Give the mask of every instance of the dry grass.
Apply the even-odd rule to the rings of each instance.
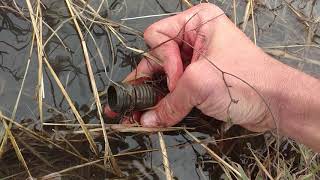
[[[0,118],[5,130],[1,138],[0,155],[1,179],[16,179],[27,178],[52,179],[66,176],[74,178],[87,178],[91,177],[102,178],[146,178],[160,175],[155,171],[160,171],[165,179],[175,179],[175,166],[172,155],[167,150],[179,152],[183,148],[194,149],[197,159],[197,168],[203,178],[254,179],[319,179],[319,155],[305,147],[290,140],[282,139],[277,135],[250,133],[236,127],[226,132],[221,132],[219,124],[198,113],[194,116],[187,117],[183,123],[175,127],[165,128],[146,128],[135,124],[129,125],[113,124],[102,117],[103,92],[99,92],[99,77],[96,72],[96,64],[101,64],[103,68],[103,78],[107,80],[106,86],[114,82],[113,75],[118,69],[114,68],[118,55],[114,48],[120,47],[137,56],[144,56],[148,59],[162,66],[162,61],[154,57],[147,51],[132,44],[128,38],[128,33],[138,39],[142,38],[141,32],[124,24],[122,20],[118,22],[103,14],[104,6],[113,6],[104,1],[100,1],[96,4],[82,0],[65,0],[65,17],[55,26],[48,22],[45,15],[48,11],[43,1],[39,0],[26,0],[25,8],[15,1],[5,1],[0,4],[0,10],[12,13],[29,22],[32,30],[30,50],[27,55],[27,60],[19,90],[11,115],[0,114]],[[311,41],[316,29],[309,27],[315,27],[319,22],[319,16],[312,19],[301,12],[289,1],[282,2],[298,20],[308,29],[306,44],[297,44],[291,43],[266,45],[260,42],[261,25],[258,8],[270,5],[257,0],[242,1],[238,0],[230,0],[232,16],[235,24],[250,35],[256,44],[263,47],[269,54],[285,59],[316,66],[320,66],[319,60],[311,57],[299,56],[300,48],[308,48],[305,53],[310,53],[313,48],[319,49],[319,45]],[[68,89],[68,83],[60,76],[55,64],[49,59],[50,55],[46,48],[53,42],[57,42],[65,51],[70,52],[69,44],[65,42],[65,37],[61,37],[60,31],[67,26],[72,26],[79,43],[75,45],[82,52],[83,62],[78,68],[83,65],[86,71],[85,75],[87,79],[91,94],[86,95],[91,97],[92,101],[87,103],[90,108],[84,114],[79,108],[74,97]],[[38,114],[33,122],[25,123],[16,118],[22,96],[27,93],[25,89],[27,78],[34,78],[38,82],[35,89]],[[72,115],[59,109],[56,105],[45,103],[45,97],[50,95],[49,87],[44,87],[46,75],[56,84],[55,89],[60,92]],[[145,164],[139,168],[133,168],[133,164],[139,162],[153,153],[159,154],[162,160],[160,166],[154,168]],[[106,57],[101,47],[95,31],[95,27],[107,34],[111,55]],[[164,140],[166,135],[175,136],[179,135],[185,138],[185,142],[171,145]],[[162,14],[129,18],[123,18],[129,21],[171,15],[176,13],[166,12]],[[37,77],[29,77],[31,61],[35,56],[37,60]],[[127,146],[126,138],[137,139],[138,146],[133,148],[121,149],[122,145]],[[148,143],[156,132],[160,147],[152,147]],[[45,109],[53,109],[57,115],[52,118],[45,117]],[[194,6],[193,1],[183,0],[182,5],[186,8]],[[96,122],[89,122],[94,115]],[[201,155],[197,149],[205,150]],[[224,5],[225,1],[219,1],[220,5]],[[206,134],[205,138],[198,133]],[[243,15],[239,15],[242,7]],[[50,32],[49,36],[45,36],[46,32]],[[97,54],[92,54],[93,48]],[[257,143],[261,138],[263,143]]]

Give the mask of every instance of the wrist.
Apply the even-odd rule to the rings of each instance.
[[[320,150],[320,147],[314,142],[319,142],[320,136],[318,132],[320,129],[320,121],[318,120],[320,116],[320,99],[319,95],[320,89],[320,82],[316,79],[297,70],[287,66],[282,65],[284,66],[281,72],[278,76],[278,85],[274,88],[278,88],[277,101],[277,122],[280,133],[286,136],[294,139],[312,147],[316,149]]]

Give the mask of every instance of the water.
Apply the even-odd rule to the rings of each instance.
[[[255,20],[258,45],[277,57],[281,61],[319,78],[320,64],[318,58],[320,54],[319,47],[278,47],[278,46],[301,45],[311,45],[318,46],[320,42],[320,31],[317,23],[312,23],[319,19],[320,3],[316,1],[297,0],[292,2],[291,6],[300,12],[303,17],[299,18],[285,2],[276,0],[268,1],[258,0],[255,6]],[[31,23],[7,9],[0,7],[0,103],[0,109],[2,113],[10,117],[12,113],[20,88],[28,59],[31,42]],[[57,33],[62,40],[64,45],[54,35],[44,48],[48,59],[80,113],[85,114],[88,110],[92,102],[92,94],[79,40],[73,24],[65,23]],[[221,170],[201,146],[196,144],[191,145],[191,139],[181,132],[169,133],[164,136],[167,144],[170,163],[176,179],[215,179],[220,176]],[[165,17],[157,17],[120,21],[125,18],[165,13],[178,12],[187,8],[180,1],[174,0],[167,1],[155,0],[116,0],[104,2],[100,11],[102,16],[107,17],[142,32],[149,25],[156,21]],[[91,31],[101,51],[108,75],[115,81],[122,80],[132,69],[139,59],[134,53],[123,47],[115,37],[109,39],[108,35],[101,27],[93,25]],[[117,158],[124,172],[129,178],[154,179],[164,179],[162,156],[158,151],[148,153],[143,153],[131,156]],[[30,65],[15,118],[18,121],[38,122],[39,115],[36,95],[38,62],[35,47],[30,60]],[[44,68],[44,88],[45,94],[43,110],[45,122],[57,122],[74,118],[67,103],[50,74],[47,68]],[[130,151],[159,148],[158,138],[157,134],[113,134],[110,141],[114,154]],[[245,155],[246,142],[259,142],[255,147],[264,149],[265,140],[261,136],[254,138],[236,140],[210,146],[228,155],[235,161],[244,165],[251,162],[242,157],[238,154]],[[43,19],[51,28],[56,29],[69,17],[65,4],[60,0],[48,1],[43,1]],[[59,161],[59,157],[54,155],[62,152],[50,147],[43,145],[40,146],[56,168],[51,169],[43,167],[43,171],[31,170],[34,175],[40,176],[66,168],[76,164],[84,163],[73,157],[66,155],[64,161]],[[99,91],[103,91],[109,81],[106,77],[102,63],[97,53],[96,47],[90,36],[86,36],[96,82]],[[196,136],[203,139],[216,139],[243,134],[243,130],[236,128],[229,133],[222,135],[216,130],[216,122],[210,122],[210,126],[207,126],[208,121],[199,119],[198,127],[207,124],[205,128],[197,129]],[[127,40],[128,45],[142,49],[147,49],[142,39],[131,33],[123,32],[122,34]],[[110,173],[104,174],[92,167],[79,169],[79,176],[86,177],[113,177]],[[233,20],[233,12],[232,1],[217,0],[212,2],[224,9],[229,17]],[[246,0],[237,0],[237,25],[242,26]],[[21,166],[13,170],[4,170],[0,172],[0,177],[5,177],[23,170]],[[27,159],[27,163],[32,164],[37,161],[34,155],[23,148],[23,152]],[[1,168],[12,159],[16,160],[13,150],[0,163]],[[89,153],[88,145],[74,142],[82,153]],[[252,22],[250,18],[245,33],[253,39]],[[46,26],[43,33],[44,42],[53,34]],[[97,122],[95,114],[87,117],[86,121]],[[89,2],[95,8],[99,7],[100,1]],[[6,6],[13,5],[11,1],[2,1],[1,4]],[[26,7],[25,1],[17,1],[19,6]],[[195,123],[190,117],[184,124]],[[115,53],[114,60],[110,49],[113,48]],[[287,53],[292,56],[283,57],[281,53]],[[244,151],[240,150],[234,146],[242,147]],[[74,137],[79,141],[81,137]],[[26,177],[25,173],[19,177]]]

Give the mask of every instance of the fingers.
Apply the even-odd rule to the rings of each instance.
[[[184,38],[185,35],[183,34],[185,26],[186,18],[186,14],[191,12],[184,12],[178,15],[164,19],[154,24],[147,28],[144,34],[144,38],[146,42],[151,48],[150,52],[156,57],[163,63],[163,69],[167,75],[167,82],[169,90],[172,91],[175,87],[179,78],[180,78],[183,72],[183,62],[181,56],[181,50],[186,49],[184,48],[180,49],[180,47],[183,43],[184,39],[191,40],[193,38]],[[192,54],[192,49],[188,49],[191,50],[188,54]],[[191,44],[193,42],[187,42]]]
[[[172,40],[172,45],[168,44],[171,47],[165,49],[165,47],[161,47],[163,48],[163,53],[162,55],[164,59],[166,59],[168,60],[164,62],[164,67],[163,67],[167,76],[167,82],[169,90],[172,91],[176,86],[178,80],[181,76],[183,73],[183,63],[181,59],[180,52],[180,50],[177,44],[175,44]]]
[[[148,127],[166,127],[171,126],[176,124],[184,118],[191,110],[193,106],[185,96],[184,92],[180,92],[184,90],[176,88],[173,92],[169,94],[160,101],[155,109],[145,112],[141,117],[140,122],[143,126]]]
[[[180,52],[179,44],[171,38],[175,38],[162,33],[169,30],[165,29],[161,29],[158,27],[167,28],[163,26],[160,26],[163,24],[156,24],[155,30],[151,29],[155,26],[152,26],[146,30],[144,37],[145,37],[145,41],[151,46],[151,51],[149,51],[163,63],[163,68],[168,77],[168,86],[170,91],[171,91],[175,88],[177,81],[181,76],[183,72],[183,65],[181,57]],[[153,67],[153,72],[157,70],[158,70],[157,66]]]
[[[175,16],[170,17],[157,22],[147,28],[144,34],[144,38],[146,42],[151,48],[150,53],[161,61],[163,62],[163,68],[160,67],[150,60],[150,61],[144,58],[138,66],[135,72],[132,73],[127,77],[131,79],[142,73],[142,74],[151,76],[155,72],[162,70],[164,70],[168,77],[168,87],[171,92],[176,86],[178,80],[181,76],[183,72],[183,61],[181,57],[188,59],[193,56],[193,48],[198,49],[203,47],[204,43],[201,41],[197,43],[198,37],[198,32],[202,33],[206,36],[208,32],[202,32],[197,30],[205,22],[213,17],[217,16],[224,12],[220,9],[212,4],[205,3],[189,9]]]
[[[177,84],[176,88],[161,100],[155,108],[144,113],[141,117],[140,123],[146,127],[164,127],[171,126],[176,124],[184,118],[191,110],[195,105],[202,101],[200,89],[202,84],[196,81],[197,77],[195,74],[195,68],[191,67],[195,64],[191,64],[186,70]]]
[[[132,81],[141,77],[152,77],[153,74],[160,71],[162,68],[161,66],[152,61],[150,61],[145,58],[143,58],[138,65],[136,69],[129,74],[123,81],[126,82]]]
[[[156,72],[163,70],[165,71],[168,77],[168,86],[169,90],[173,90],[175,86],[177,81],[183,73],[183,65],[180,53],[179,43],[176,42],[174,38],[177,35],[181,28],[177,19],[179,17],[172,17],[158,22],[152,25],[146,30],[144,34],[144,38],[146,42],[151,48],[150,53],[161,61],[164,67],[162,67],[151,59],[143,58],[137,67],[136,70],[130,73],[125,80],[126,81],[131,80],[140,75],[147,76],[152,76]],[[171,28],[174,26],[176,28]]]
[[[175,16],[164,19],[154,24],[147,28],[144,34],[144,38],[146,42],[151,48],[150,53],[161,61],[163,65],[163,68],[150,60],[143,58],[136,70],[131,73],[126,79],[126,81],[142,76],[151,76],[156,72],[164,70],[166,72],[168,80],[167,84],[171,93],[161,100],[156,108],[143,114],[141,118],[141,123],[146,126],[168,126],[173,125],[180,121],[184,116],[188,114],[194,105],[195,93],[199,93],[195,91],[190,90],[190,82],[198,81],[200,80],[190,80],[190,73],[183,72],[183,62],[181,56],[181,51],[189,51],[184,54],[188,57],[195,55],[192,51],[204,47],[208,33],[211,33],[213,27],[209,26],[203,30],[199,27],[208,20],[220,15],[224,12],[215,6],[208,4],[204,4],[189,9]],[[201,33],[204,37],[202,40],[197,37],[197,33]]]
[[[135,70],[130,73],[125,79],[125,82],[133,80],[143,76],[152,77],[153,74],[160,71],[164,69],[168,77],[168,87],[171,92],[175,87],[177,81],[181,76],[183,72],[183,65],[180,54],[180,50],[178,46],[178,45],[173,42],[169,42],[163,47],[159,48],[156,52],[157,52],[161,51],[162,53],[157,56],[158,58],[162,59],[166,59],[168,60],[163,62],[163,67],[151,60],[146,58],[143,58]]]

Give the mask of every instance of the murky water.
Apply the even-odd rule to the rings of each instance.
[[[320,69],[319,51],[320,31],[318,24],[320,13],[320,1],[295,0],[289,5],[283,1],[274,0],[270,1],[256,0],[255,13],[257,44],[271,54],[277,56],[281,61],[315,76],[319,77]],[[48,59],[76,106],[82,114],[86,113],[92,101],[92,94],[79,40],[73,24],[65,23],[69,15],[63,0],[44,1],[43,19],[53,30],[63,24],[57,33],[63,42],[54,36],[44,47]],[[32,28],[31,23],[18,15],[5,8],[0,8],[0,103],[0,109],[2,113],[10,117],[12,113],[21,85],[28,61],[32,37],[31,32]],[[165,134],[165,141],[169,147],[168,151],[171,167],[177,179],[215,179],[220,176],[221,171],[202,147],[196,144],[192,145],[190,139],[180,132]],[[187,8],[181,1],[173,0],[168,1],[158,0],[115,0],[102,3],[101,15],[128,26],[142,32],[149,25],[166,16],[129,20],[120,20],[126,18],[166,13],[177,12]],[[93,25],[91,31],[95,40],[101,51],[108,75],[115,81],[123,79],[139,59],[134,53],[122,46],[120,42],[114,37],[109,38],[108,34],[99,26]],[[153,179],[165,179],[163,169],[161,152],[156,151],[132,156],[119,157],[119,161],[125,174],[130,178]],[[57,122],[74,118],[66,101],[49,72],[45,67],[44,72],[44,120],[52,122]],[[38,121],[39,115],[36,94],[38,66],[37,53],[35,49],[30,59],[30,65],[15,119],[19,121],[26,120]],[[112,150],[115,154],[128,151],[159,148],[158,135],[130,134],[116,134],[111,137]],[[102,91],[109,82],[95,46],[90,36],[86,36],[89,52],[98,89]],[[237,155],[246,155],[238,148],[232,148],[236,146],[245,148],[250,138],[224,142],[218,146],[211,145],[232,158],[232,160],[245,165],[249,163]],[[221,138],[225,135],[219,135],[218,130],[209,132],[216,127],[215,122],[210,122],[211,126],[198,130],[197,137],[204,139],[213,138]],[[127,40],[128,45],[142,49],[146,49],[142,39],[133,34],[124,31],[122,34]],[[247,2],[243,0],[237,0],[237,23],[239,27],[243,26],[243,18]],[[211,1],[224,9],[230,18],[234,20],[232,1],[228,0]],[[94,168],[84,168],[79,175],[86,178],[91,177],[113,177],[109,174],[98,174],[94,172]],[[71,162],[57,163],[52,172],[77,164],[69,157]],[[253,39],[252,19],[249,19],[245,32]],[[0,177],[5,177],[23,170],[24,169],[0,172]],[[44,27],[43,36],[45,42],[51,36],[53,32]],[[245,133],[238,128],[234,128],[226,137]],[[32,170],[33,174],[44,175],[51,172],[45,168],[41,171]],[[260,136],[252,140],[260,142],[260,149],[264,146],[264,139]],[[26,151],[27,161],[32,162],[35,157]],[[4,0],[0,4],[5,6],[12,5],[11,1]],[[100,1],[89,2],[95,8],[99,7]],[[95,122],[96,116],[90,116],[85,120]],[[194,123],[191,117],[183,122],[185,124]],[[26,7],[25,1],[17,1],[19,6]],[[53,152],[48,152],[52,161],[56,158]],[[204,120],[196,125],[201,126],[209,123]],[[1,160],[0,167],[4,166],[7,161]],[[84,147],[79,146],[81,152],[85,152]],[[14,151],[5,157],[14,156]],[[296,10],[301,14],[296,14],[292,8]],[[114,59],[111,49],[115,52]]]

